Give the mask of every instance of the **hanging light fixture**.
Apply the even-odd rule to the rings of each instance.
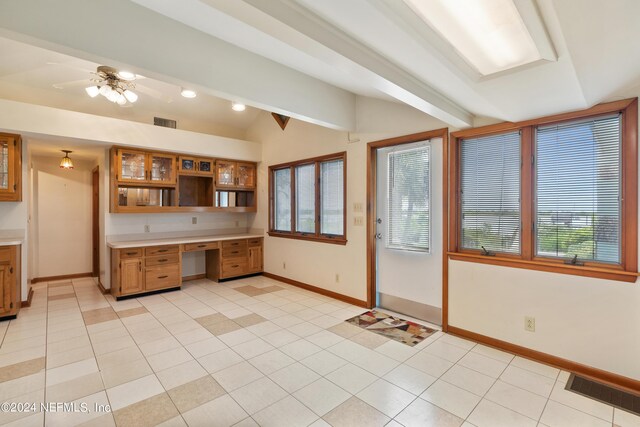
[[[124,105],[128,102],[133,103],[137,102],[138,96],[133,90],[136,86],[133,82],[137,76],[131,72],[121,71],[119,72],[114,68],[106,66],[99,66],[95,75],[99,78],[91,80],[97,84],[88,87],[85,89],[88,95],[93,98],[100,94],[110,101],[119,105]]]
[[[60,168],[67,169],[72,169],[74,168],[72,160],[69,158],[69,154],[73,152],[69,150],[61,150],[65,155],[62,159],[60,164]]]

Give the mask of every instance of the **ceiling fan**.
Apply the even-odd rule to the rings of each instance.
[[[137,92],[144,94],[164,102],[170,103],[174,100],[160,91],[139,83],[140,80],[146,79],[146,77],[114,68],[109,66],[98,66],[96,70],[92,71],[85,68],[63,63],[53,62],[49,62],[48,65],[52,65],[68,67],[93,75],[89,80],[92,84],[85,88],[88,95],[94,97],[101,94],[111,101],[123,107],[130,107],[137,99]],[[70,87],[83,86],[87,86],[87,78],[65,82],[55,83],[52,86],[57,89],[65,89]],[[129,91],[129,97],[135,100],[128,99],[125,91]],[[124,102],[121,101],[124,96]],[[108,94],[111,98],[107,97]]]

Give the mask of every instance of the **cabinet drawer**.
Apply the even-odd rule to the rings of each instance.
[[[179,246],[177,245],[168,245],[164,246],[159,246],[149,247],[145,249],[145,256],[159,255],[171,253],[175,253],[179,252]]]
[[[223,241],[222,243],[222,247],[223,249],[230,248],[236,248],[245,247],[247,246],[247,242],[246,238],[241,240],[237,240]]]
[[[205,250],[218,249],[219,247],[219,242],[204,242],[200,243],[196,243],[186,244],[184,246],[184,251],[200,251]]]
[[[145,267],[153,266],[169,264],[175,264],[179,263],[179,253],[170,253],[170,254],[147,257],[145,260]]]
[[[121,249],[119,250],[120,256],[120,258],[127,258],[142,257],[143,253],[143,252],[142,248],[131,248],[127,249]]]
[[[223,248],[222,251],[222,255],[223,259],[232,258],[242,257],[246,257],[247,255],[247,247],[245,246],[246,247],[228,248]]]
[[[262,238],[252,238],[247,240],[249,248],[250,247],[261,246],[262,244]]]
[[[229,277],[241,275],[246,274],[248,267],[247,261],[243,257],[238,259],[234,259],[226,260],[222,263],[222,277]]]
[[[178,264],[173,264],[173,265],[149,267],[145,269],[145,290],[153,290],[180,286],[181,282],[180,273],[180,268]]]

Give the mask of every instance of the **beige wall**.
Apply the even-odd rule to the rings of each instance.
[[[258,191],[259,197],[258,212],[252,226],[268,230],[268,169],[269,165],[343,151],[347,151],[347,235],[348,243],[344,246],[307,241],[286,239],[266,236],[264,253],[265,271],[336,292],[361,300],[366,300],[366,226],[354,226],[354,216],[365,216],[365,213],[353,213],[354,202],[366,205],[366,165],[367,143],[371,141],[414,133],[444,127],[444,124],[410,107],[400,104],[360,97],[357,101],[358,130],[352,133],[336,131],[292,119],[283,132],[269,113],[263,113],[249,130],[247,134],[248,139],[262,143],[262,161],[259,166]],[[441,286],[440,272],[438,270],[422,289],[425,295],[418,299],[439,305]],[[434,187],[432,197],[441,198],[441,188]],[[336,273],[341,277],[339,283],[335,282]],[[428,295],[438,295],[432,300]]]
[[[33,214],[36,248],[34,255],[33,277],[43,277],[92,272],[92,223],[91,218],[92,208],[91,201],[92,195],[91,174],[93,162],[74,159],[74,170],[59,169],[59,157],[32,157],[34,177],[34,199],[35,203]]]

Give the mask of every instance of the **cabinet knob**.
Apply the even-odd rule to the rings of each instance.
[[[10,267],[9,271],[11,275],[12,273],[13,275],[14,270],[13,267]]]
[[[164,275],[162,276],[158,276],[158,279],[163,279],[168,278],[168,275]]]

